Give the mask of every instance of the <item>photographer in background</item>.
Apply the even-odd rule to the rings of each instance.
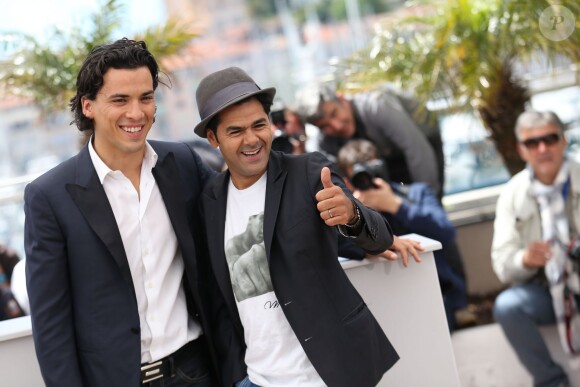
[[[450,262],[462,268],[462,261],[455,244],[455,229],[432,189],[426,183],[415,183],[404,185],[389,182],[388,167],[378,156],[376,147],[370,141],[359,139],[348,141],[338,153],[338,166],[346,177],[345,181],[356,197],[364,204],[382,213],[390,224],[395,235],[415,233],[440,241],[443,248],[434,252],[435,259],[449,327],[451,331],[475,323],[475,316],[467,310],[467,299],[465,283],[462,273],[454,270]],[[352,256],[352,246],[346,241],[341,241],[339,254],[348,258],[357,258]]]
[[[272,150],[280,151],[285,153],[298,155],[306,153],[306,139],[305,124],[298,114],[288,108],[280,108],[270,112],[273,133]]]
[[[367,139],[377,146],[377,153],[389,166],[391,180],[407,184],[414,182],[425,182],[432,188],[440,201],[443,195],[444,173],[444,156],[440,128],[435,114],[427,109],[422,107],[422,103],[409,94],[385,84],[364,92],[358,92],[348,96],[342,95],[333,86],[320,84],[310,84],[304,86],[296,95],[296,111],[309,123],[320,129],[319,142],[320,150],[336,158],[340,149],[350,139]]]
[[[512,285],[497,296],[494,307],[494,315],[521,362],[533,377],[534,386],[568,386],[568,378],[562,367],[553,360],[537,326],[558,323],[564,349],[568,352],[578,352],[566,347],[578,339],[575,331],[571,329],[578,314],[576,299],[579,293],[577,264],[568,255],[568,245],[577,238],[580,227],[580,164],[565,157],[567,142],[564,136],[564,126],[559,118],[552,112],[539,112],[530,110],[522,113],[517,120],[515,129],[520,157],[527,162],[527,168],[513,176],[503,189],[497,201],[491,256],[494,270],[501,282]],[[570,302],[567,313],[555,313],[566,302]]]

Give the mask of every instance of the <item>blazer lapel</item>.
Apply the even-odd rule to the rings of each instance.
[[[121,236],[117,226],[115,217],[105,192],[92,163],[87,147],[85,146],[81,151],[78,156],[76,184],[67,184],[66,188],[69,194],[85,218],[90,227],[106,246],[121,270],[122,275],[125,281],[133,286],[132,279]]]
[[[284,185],[287,175],[287,171],[283,170],[283,158],[274,152],[271,152],[268,166],[268,170],[266,194],[264,214],[264,223],[263,227],[265,247],[268,261],[270,262],[270,254],[273,235]]]
[[[218,175],[215,179],[212,184],[211,194],[207,195],[205,202],[205,213],[207,229],[207,240],[214,272],[219,287],[230,310],[232,316],[237,316],[237,308],[232,286],[224,248],[224,237],[227,202],[227,196],[229,180],[229,172]],[[238,328],[241,328],[241,322],[237,319],[239,324]]]
[[[187,205],[184,196],[185,190],[182,186],[181,179],[175,159],[174,153],[168,153],[162,159],[161,156],[152,171],[162,196],[171,222],[183,255],[195,258],[187,261],[192,263],[192,269],[196,270],[195,250],[191,237],[188,219],[188,211],[193,211]],[[194,276],[197,273],[189,273]]]

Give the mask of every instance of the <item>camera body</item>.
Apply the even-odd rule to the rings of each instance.
[[[372,180],[376,178],[381,178],[386,181],[388,181],[388,173],[385,162],[379,158],[362,163],[357,163],[353,165],[351,176],[349,178],[353,186],[357,189],[362,191],[377,187]]]
[[[280,130],[276,130],[273,135],[273,138],[271,148],[273,150],[279,151],[290,154],[294,151],[294,147],[291,141],[291,136],[287,135],[287,134]]]
[[[272,124],[278,129],[280,130],[284,130],[284,129],[286,122],[285,114],[283,109],[279,110],[274,110],[270,112],[270,116]]]

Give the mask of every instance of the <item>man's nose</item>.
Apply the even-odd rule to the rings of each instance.
[[[343,126],[342,122],[338,119],[333,119],[330,123],[330,128],[332,133],[337,134],[341,132],[343,127]]]
[[[257,141],[259,140],[259,139],[255,132],[250,128],[248,128],[248,129],[244,131],[244,142],[251,144],[253,144]]]
[[[127,115],[130,118],[135,119],[139,119],[143,117],[144,116],[144,112],[142,107],[138,100],[134,102],[129,104]]]
[[[544,141],[540,141],[538,145],[538,152],[543,153],[548,150],[548,146],[547,145]]]

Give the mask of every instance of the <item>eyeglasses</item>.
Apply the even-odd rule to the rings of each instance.
[[[542,141],[546,146],[550,146],[556,144],[560,139],[560,133],[552,133],[550,134],[539,137],[530,138],[520,142],[525,148],[532,150],[537,149]]]

